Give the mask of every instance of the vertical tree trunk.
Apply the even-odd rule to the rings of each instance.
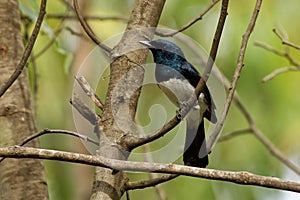
[[[34,117],[34,113],[31,106],[30,92],[27,71],[25,70],[18,79],[7,91],[0,99],[0,146],[2,147],[17,144],[36,131]],[[32,159],[5,159],[0,165],[0,186],[1,200],[24,199],[28,200],[41,199],[48,199],[48,194],[47,185],[45,180],[43,164],[40,160]],[[23,53],[23,46],[21,29],[20,24],[20,14],[17,0],[1,0],[0,3],[0,53],[0,86],[8,79],[15,69]],[[35,140],[28,145],[38,147],[39,143]]]
[[[137,30],[141,28],[156,27],[158,23],[165,1],[166,0],[136,0],[136,1],[127,26],[126,31],[120,43],[114,49],[112,53],[114,58],[118,58],[110,65],[110,81],[103,114],[103,131],[105,136],[100,138],[100,148],[98,152],[99,155],[116,159],[125,160],[129,155],[123,152],[129,151],[122,140],[123,136],[132,132],[132,122],[134,121],[135,113],[140,92],[140,87],[143,81],[143,69],[137,65],[144,64],[147,54],[146,50],[129,51],[139,44],[138,41],[145,40],[145,36],[152,39],[154,32],[148,30],[148,32]],[[91,199],[120,199],[124,191],[124,185],[128,180],[126,174],[120,171],[118,172],[103,168],[96,168],[95,177]]]

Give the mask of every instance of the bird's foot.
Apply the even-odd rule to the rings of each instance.
[[[180,102],[179,103],[180,107],[177,111],[176,109],[176,115],[177,119],[181,121],[182,119],[183,121],[183,117],[182,110],[184,110],[184,108],[188,106],[188,102],[186,101],[182,101]]]
[[[180,121],[183,119],[182,115],[182,111],[181,110],[183,109],[179,108],[180,109],[176,110],[176,118]]]

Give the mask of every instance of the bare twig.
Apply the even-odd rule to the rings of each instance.
[[[292,43],[289,41],[287,40],[289,39],[285,36],[284,35],[288,35],[283,33],[283,36],[275,29],[273,29],[273,31],[277,37],[281,40],[282,44],[285,45],[289,46],[297,50],[300,50],[300,46],[297,45]]]
[[[262,2],[262,0],[257,0],[256,3],[253,13],[246,31],[244,35],[243,34],[242,42],[238,58],[238,61],[231,85],[229,89],[229,93],[225,103],[225,105],[220,118],[218,121],[216,126],[214,130],[209,139],[207,146],[208,151],[210,151],[218,137],[219,134],[223,126],[225,120],[234,95],[238,80],[242,69],[244,65],[244,60],[247,44],[251,34],[254,28]]]
[[[86,16],[82,16],[84,20],[101,20],[99,21],[108,20],[115,20],[127,22],[128,20],[128,19],[121,16],[107,16],[89,15],[84,15]],[[46,16],[47,18],[60,19],[76,20],[77,18],[77,16],[75,15],[70,15],[54,13],[48,13]]]
[[[218,142],[221,142],[226,141],[233,138],[234,137],[241,135],[248,134],[246,133],[251,133],[252,131],[249,127],[248,129],[244,129],[235,131],[232,132],[219,137]]]
[[[66,130],[56,129],[45,129],[28,137],[21,143],[20,142],[19,146],[23,146],[29,142],[43,135],[50,134],[61,134],[74,136],[79,138],[85,141],[90,142],[98,146],[99,144],[99,142],[89,137],[76,132]],[[6,158],[1,158],[0,160],[0,164],[4,159]]]
[[[88,25],[83,17],[79,12],[79,8],[77,0],[73,0],[73,3],[76,14],[81,25],[89,37],[98,45],[103,49],[106,54],[110,57],[111,49],[111,48],[107,46],[100,42],[93,32],[89,25]]]
[[[24,68],[25,67],[34,45],[40,30],[46,11],[46,6],[47,0],[42,0],[40,5],[40,9],[35,26],[30,37],[27,45],[20,61],[16,67],[16,69],[12,75],[10,77],[4,84],[0,89],[0,97],[6,92],[8,88],[12,85],[22,72]]]
[[[78,95],[74,95],[73,99],[70,100],[70,102],[75,109],[86,119],[93,125],[96,125],[97,123],[100,119],[98,115],[93,111],[76,96]]]
[[[68,26],[64,28],[71,33],[71,34],[82,38],[90,42],[93,42],[88,38],[90,37],[85,36],[87,35],[80,32],[78,32],[72,29],[72,28]]]
[[[55,30],[55,31],[52,38],[50,40],[40,51],[36,53],[34,57],[35,57],[35,59],[39,57],[45,53],[57,40],[58,35],[60,34],[63,29],[62,24],[60,25],[62,26]]]
[[[213,0],[206,9],[202,12],[194,19],[185,25],[180,28],[176,31],[168,33],[164,33],[156,32],[157,35],[164,37],[171,37],[179,33],[180,32],[182,32],[190,27],[197,22],[197,21],[202,20],[203,16],[211,10],[220,0]]]
[[[52,150],[41,149],[28,147],[12,146],[10,147],[0,148],[0,156],[8,158],[31,158],[52,160],[65,161],[70,162],[90,165],[113,169],[123,171],[146,172],[176,174],[207,179],[224,181],[244,185],[251,185],[269,188],[291,191],[300,193],[300,184],[296,182],[288,181],[280,179],[280,178],[256,175],[248,172],[235,172],[201,168],[192,167],[173,164],[150,163],[144,162],[136,162],[112,159],[106,158],[98,155],[96,156],[83,154]]]
[[[179,176],[176,174],[168,174],[166,175],[165,175],[148,180],[136,181],[132,182],[128,182],[125,189],[128,190],[143,189],[147,187],[154,187],[158,185],[159,184],[166,182],[175,178]]]
[[[93,125],[94,125],[94,131],[97,137],[100,138],[99,121],[102,119],[93,111],[85,104],[75,95],[73,95],[73,99],[70,99],[70,102],[73,107],[87,120]]]
[[[104,106],[104,105],[101,100],[89,84],[83,76],[77,77],[76,75],[75,77],[76,81],[77,81],[83,90],[87,95],[87,96],[91,98],[91,99],[99,109],[103,110]]]
[[[295,71],[300,71],[300,66],[287,66],[289,67],[284,67],[277,69],[273,71],[262,79],[262,83],[263,81],[264,83],[272,79],[278,75],[283,73]]]
[[[26,144],[32,140],[46,134],[61,134],[74,136],[79,138],[85,141],[90,142],[96,145],[99,145],[99,142],[89,137],[76,132],[71,131],[67,130],[55,129],[45,129],[25,139],[20,145],[21,146],[25,145]]]
[[[298,63],[292,58],[287,49],[285,50],[287,51],[281,51],[269,45],[259,42],[256,42],[254,43],[255,45],[260,47],[277,55],[284,57],[288,60],[290,64],[296,66],[300,66],[300,64]]]
[[[262,79],[262,82],[266,82],[272,79],[276,76],[282,73],[293,71],[300,71],[300,64],[296,61],[294,59],[290,54],[289,49],[289,47],[292,47],[298,50],[300,50],[300,47],[296,45],[289,42],[288,35],[284,29],[280,26],[277,28],[279,28],[282,34],[282,35],[275,29],[273,29],[273,31],[276,35],[282,42],[282,44],[286,45],[285,51],[281,51],[269,45],[259,42],[255,42],[255,46],[256,45],[266,50],[276,54],[277,55],[281,56],[287,59],[292,66],[285,67],[277,69],[273,71]]]

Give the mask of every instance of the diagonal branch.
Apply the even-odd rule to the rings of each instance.
[[[76,75],[75,77],[76,81],[77,81],[85,93],[86,93],[88,97],[90,97],[93,102],[94,102],[97,107],[103,111],[104,105],[104,104],[96,93],[83,76],[77,77]]]
[[[197,21],[202,20],[203,16],[209,12],[220,0],[213,0],[204,11],[200,13],[197,17],[185,25],[180,28],[176,31],[168,33],[164,33],[156,32],[156,35],[158,35],[162,37],[171,37],[179,33],[180,32],[182,32],[190,27],[197,22]]]
[[[86,22],[83,16],[80,14],[79,9],[78,3],[77,0],[73,0],[73,3],[76,14],[81,25],[87,34],[96,44],[100,46],[108,56],[110,56],[111,50],[111,48],[100,42],[90,27]]]
[[[287,40],[289,39],[283,36],[274,28],[273,31],[277,37],[281,40],[282,44],[285,45],[289,46],[297,50],[300,50],[300,46],[297,45],[292,43],[289,41]]]
[[[8,88],[12,85],[22,72],[27,63],[27,62],[32,51],[33,47],[35,43],[41,27],[46,11],[46,6],[47,0],[42,0],[40,5],[40,9],[38,17],[31,35],[29,39],[28,43],[20,61],[16,68],[14,72],[8,80],[4,84],[0,89],[0,97],[6,92]]]
[[[220,118],[212,134],[209,139],[207,146],[208,151],[210,151],[211,150],[219,135],[229,110],[229,108],[233,99],[238,80],[240,76],[241,71],[244,65],[244,60],[247,44],[251,34],[253,31],[258,15],[262,2],[262,0],[257,0],[256,3],[253,13],[248,26],[245,33],[242,38],[242,42],[238,58],[238,61],[231,85],[229,89],[229,93],[225,103],[225,106],[223,110]]]
[[[251,185],[269,188],[291,191],[300,193],[300,183],[285,180],[278,178],[258,175],[247,172],[240,172],[226,171],[211,169],[198,168],[172,164],[151,163],[143,162],[136,162],[120,160],[111,159],[100,156],[95,156],[83,154],[66,152],[62,151],[41,149],[28,147],[11,146],[11,147],[0,148],[0,156],[8,158],[31,158],[53,160],[64,161],[102,167],[112,169],[123,171],[144,172],[166,173],[171,174],[176,174],[207,179],[223,181],[244,185]]]

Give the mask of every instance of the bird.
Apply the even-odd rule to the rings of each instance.
[[[179,108],[185,105],[189,99],[193,94],[196,87],[201,78],[199,72],[189,63],[180,47],[170,41],[161,39],[149,41],[139,41],[139,43],[147,47],[151,51],[155,64],[156,62],[155,73],[155,78],[160,89],[165,93],[169,100]],[[216,108],[206,83],[199,96],[198,101],[191,109],[186,118],[187,122],[186,131],[186,135],[184,147],[183,158],[184,165],[202,168],[204,168],[209,164],[208,156],[209,152],[207,151],[205,135],[204,122],[203,118],[208,119],[211,123],[216,123],[217,119],[215,111]]]

